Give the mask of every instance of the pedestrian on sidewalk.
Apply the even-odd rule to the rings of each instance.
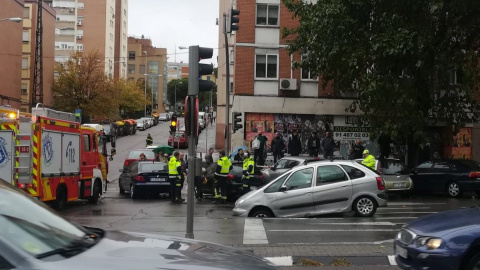
[[[333,158],[333,154],[335,146],[335,142],[330,132],[326,132],[326,136],[322,141],[322,147],[324,151],[324,157],[325,159],[329,159]]]
[[[317,136],[316,132],[313,132],[308,140],[307,144],[310,158],[311,157],[318,157],[319,150],[320,146],[320,141]]]
[[[229,159],[225,155],[225,151],[221,150],[219,154],[220,154],[220,158],[217,163],[217,166],[215,174],[215,178],[217,182],[215,189],[215,199],[220,199],[220,202],[226,202],[227,196],[227,185],[228,175],[232,168],[232,164]]]
[[[179,158],[180,153],[179,152],[175,152],[173,156],[174,157],[171,157],[168,164],[169,170],[170,190],[170,194],[171,202],[174,203],[181,203],[185,200],[181,198],[182,181],[183,173],[180,159]]]
[[[300,139],[296,130],[293,133],[293,134],[289,140],[288,147],[288,153],[292,156],[298,156],[301,154],[302,150],[302,144]]]
[[[355,144],[354,146],[353,144],[353,150],[355,159],[359,159],[362,158],[363,154],[364,149],[365,150],[360,140],[357,140]]]
[[[208,152],[205,157],[206,167],[207,167],[213,163],[213,156],[212,156],[215,150],[213,149],[215,148],[210,148]]]
[[[266,143],[268,139],[261,133],[263,132],[259,132],[257,136],[254,138],[259,141],[258,148],[256,149],[254,149],[254,159],[255,163],[261,166],[265,165],[264,164],[265,156],[265,149]]]
[[[243,162],[245,157],[244,158],[244,154],[243,149],[239,149],[237,153],[234,157],[234,161]]]
[[[285,144],[282,137],[281,137],[279,132],[277,132],[274,139],[272,140],[271,147],[274,159],[274,163],[277,163],[278,159],[284,158],[283,157],[283,152],[285,148]]]

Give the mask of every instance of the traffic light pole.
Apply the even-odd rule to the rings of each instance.
[[[227,158],[229,156],[230,144],[230,127],[229,129],[230,123],[230,118],[229,120],[230,114],[230,93],[229,89],[230,83],[230,74],[229,47],[228,43],[227,22],[227,14],[225,13],[223,14],[224,24],[224,28],[225,46],[224,44],[226,61],[225,63],[226,71],[226,75],[225,79],[226,83],[225,93],[226,97],[226,104],[225,102],[226,109],[225,120],[226,118],[225,125],[225,153]]]

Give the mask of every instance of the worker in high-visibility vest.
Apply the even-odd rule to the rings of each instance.
[[[217,166],[215,174],[216,185],[215,188],[215,199],[221,199],[222,202],[225,202],[227,198],[227,185],[228,175],[230,171],[232,168],[232,164],[230,160],[225,155],[225,151],[221,150],[219,153],[220,158],[217,162]]]
[[[369,153],[369,150],[364,150],[363,153],[364,161],[363,159],[362,164],[374,170],[375,170],[376,161],[374,156]]]
[[[253,177],[255,170],[255,162],[252,157],[251,157],[249,152],[245,152],[244,156],[245,158],[243,162],[243,179],[242,177],[243,183],[243,191],[246,193],[250,191],[251,179]]]
[[[173,156],[174,157],[171,157],[168,163],[169,172],[170,188],[170,192],[171,202],[174,203],[181,203],[185,200],[181,198],[182,178],[183,173],[182,169],[182,165],[180,160],[179,157],[179,152],[175,152]]]

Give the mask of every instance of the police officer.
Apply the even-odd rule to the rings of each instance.
[[[375,170],[376,161],[374,156],[369,153],[369,150],[364,150],[363,153],[364,161],[363,159],[362,164],[374,170]]]
[[[243,173],[244,177],[242,178],[243,182],[243,191],[246,193],[250,191],[251,180],[250,180],[253,175],[255,171],[255,162],[252,157],[251,157],[249,152],[245,152],[245,158],[243,164]]]
[[[175,152],[173,156],[174,157],[171,157],[168,163],[169,171],[170,188],[170,192],[171,202],[174,203],[181,203],[185,200],[181,198],[182,178],[183,173],[181,165],[181,161],[179,159],[179,152]]]
[[[215,176],[217,183],[216,187],[215,188],[215,199],[220,199],[224,202],[226,201],[227,197],[227,179],[229,173],[232,168],[232,164],[230,160],[225,156],[225,151],[221,150],[223,151],[218,152],[220,157],[217,163],[217,167],[216,169]]]
[[[152,145],[153,143],[153,139],[149,133],[147,136],[146,143],[146,145],[147,147]]]

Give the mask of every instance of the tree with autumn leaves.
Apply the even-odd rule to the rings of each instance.
[[[95,52],[89,54],[81,53],[73,54],[70,60],[64,63],[57,63],[55,70],[58,75],[55,80],[52,88],[54,97],[54,108],[63,111],[72,112],[76,109],[82,109],[83,118],[89,119],[91,117],[102,119],[119,119],[121,110],[124,115],[130,115],[138,111],[143,110],[145,103],[149,105],[149,97],[145,98],[144,90],[135,82],[123,80],[114,80],[105,75],[104,65],[99,54]]]

